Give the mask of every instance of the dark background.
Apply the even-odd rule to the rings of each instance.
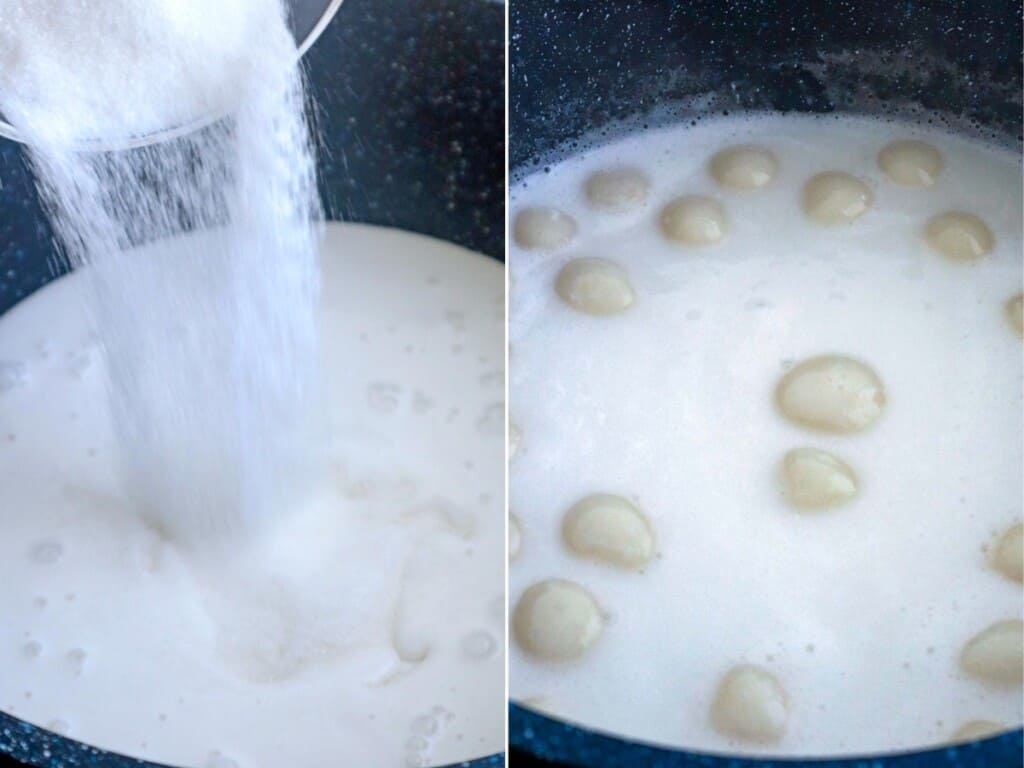
[[[965,127],[973,123],[1021,139],[1021,4],[1020,0],[595,0],[510,0],[509,96],[510,166],[525,172],[544,164],[554,148],[600,131],[614,121],[651,112],[652,108],[712,94],[702,112],[761,109],[825,113],[841,111],[892,113],[899,101],[915,102],[923,109],[957,114]]]
[[[527,753],[515,748],[511,748],[508,754],[510,768],[556,768],[557,764],[547,761],[543,761]]]

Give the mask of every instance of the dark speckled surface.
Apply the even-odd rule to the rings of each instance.
[[[320,188],[329,217],[401,228],[444,239],[500,259],[504,252],[504,6],[485,0],[345,0],[333,22],[305,58],[320,133]],[[51,231],[39,204],[20,144],[0,139],[0,313],[59,274]],[[158,766],[108,753],[50,734],[0,712],[0,766],[117,768]],[[503,756],[498,755],[462,764],[466,768],[489,768],[503,764]],[[281,723],[282,738],[286,738],[287,724]],[[337,765],[349,768],[341,755]]]
[[[880,113],[939,110],[956,116],[960,125],[1021,137],[1021,4],[1015,0],[957,0],[871,2],[864,0],[688,0],[516,0],[510,3],[510,164],[513,172],[525,172],[548,159],[552,150],[598,132],[617,119],[652,117],[653,108],[699,99],[678,111],[699,116],[710,111],[752,109],[795,110],[820,113],[848,111]]]
[[[849,112],[945,121],[951,128],[1017,145],[1021,142],[1021,3],[1017,0],[816,0],[812,2],[787,0],[512,0],[510,4],[510,159],[513,181],[584,147],[609,140],[621,132],[739,110],[792,110],[822,114]],[[510,705],[510,762],[513,768],[576,766],[620,768],[762,768],[810,765],[827,768],[1017,768],[1023,764],[1021,730],[981,742],[902,755],[815,761],[746,760],[653,747],[599,734]]]
[[[319,107],[319,127],[325,138],[321,159],[325,203],[331,217],[397,227],[440,237],[501,259],[504,253],[504,5],[483,0],[345,0],[329,30],[306,56],[315,99]]]
[[[969,744],[896,754],[835,759],[769,759],[739,758],[664,748],[604,735],[555,720],[513,704],[510,708],[510,768],[797,768],[802,765],[811,768],[1019,768],[1022,764],[1022,734],[1019,730]]]

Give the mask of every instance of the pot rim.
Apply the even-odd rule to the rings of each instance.
[[[544,759],[560,761],[570,765],[601,765],[584,762],[595,755],[609,756],[615,760],[610,765],[638,768],[649,765],[664,768],[700,766],[704,768],[769,768],[773,766],[813,766],[833,768],[903,768],[946,765],[964,768],[1011,768],[1020,757],[1024,744],[1024,731],[1021,727],[978,740],[947,745],[930,745],[922,749],[909,749],[883,753],[859,753],[829,756],[758,756],[706,751],[693,751],[615,735],[599,729],[592,729],[550,717],[509,700],[509,745]]]
[[[75,766],[87,766],[91,768],[180,768],[168,764],[158,763],[93,746],[19,719],[0,709],[0,755],[7,755],[19,764],[39,768],[71,768]],[[495,753],[448,765],[442,768],[497,768],[504,765],[504,753]]]

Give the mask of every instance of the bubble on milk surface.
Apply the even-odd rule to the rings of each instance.
[[[77,675],[83,674],[88,656],[87,652],[81,648],[75,648],[67,652],[65,657],[68,664],[73,673]]]
[[[27,366],[21,361],[1,360],[0,363],[0,394],[13,390],[24,385],[27,379],[28,371]]]
[[[478,631],[467,634],[462,640],[461,645],[464,655],[468,658],[474,660],[482,660],[492,656],[497,647],[497,642],[491,633],[484,631]]]
[[[438,721],[432,714],[425,714],[415,719],[412,724],[411,729],[413,733],[425,736],[432,736],[438,732]]]
[[[395,411],[398,407],[402,389],[397,383],[383,381],[370,384],[367,390],[367,403],[372,410],[382,413],[390,413]]]
[[[93,365],[94,359],[93,351],[89,349],[85,349],[78,352],[73,355],[70,360],[68,366],[69,373],[75,378],[82,378]]]
[[[477,420],[477,428],[480,433],[489,436],[503,436],[505,431],[505,407],[503,402],[495,402],[486,406]]]
[[[33,544],[30,551],[30,557],[33,562],[42,565],[46,565],[53,564],[60,560],[64,552],[63,545],[58,541],[51,539],[44,539]]]

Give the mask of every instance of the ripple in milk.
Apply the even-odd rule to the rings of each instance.
[[[992,567],[997,539],[1021,520],[1022,348],[1018,300],[1021,289],[1021,165],[1016,153],[923,126],[854,118],[810,118],[761,115],[640,132],[580,154],[518,182],[511,191],[510,416],[515,443],[510,469],[510,505],[516,537],[509,598],[514,610],[510,695],[551,715],[635,738],[705,750],[807,755],[890,751],[948,742],[966,722],[984,720],[1010,729],[1021,724],[1020,625],[1022,591],[1011,564]],[[776,386],[799,362],[822,355],[843,356],[824,378],[802,380],[798,399],[825,381],[837,399],[779,405]],[[970,673],[960,657],[966,644],[989,626],[1006,621],[997,660],[974,665],[992,680]],[[653,555],[625,543],[645,544],[644,518],[653,532]],[[879,152],[898,139],[924,141],[908,150]],[[590,496],[590,523],[568,510]],[[717,154],[740,144],[742,160]]]

